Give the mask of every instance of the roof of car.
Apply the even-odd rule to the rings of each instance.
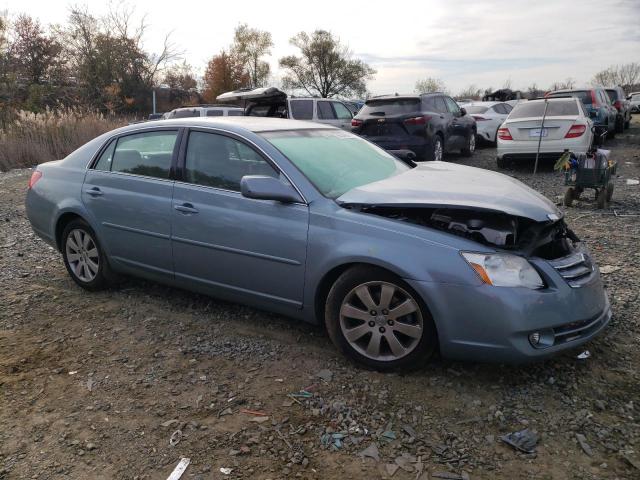
[[[223,128],[240,133],[244,130],[256,133],[270,131],[302,130],[315,129],[332,129],[337,128],[329,125],[297,120],[283,119],[267,117],[235,116],[229,117],[194,117],[157,120],[150,122],[139,123],[123,128],[125,129],[134,130],[152,127],[216,127]]]
[[[371,101],[381,100],[398,99],[414,99],[419,98],[423,96],[436,95],[444,95],[444,92],[428,92],[430,93],[412,94],[392,94],[380,95],[372,97],[366,100],[365,104]]]

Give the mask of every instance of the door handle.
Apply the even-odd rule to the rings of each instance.
[[[102,196],[103,194],[103,192],[97,187],[93,187],[91,188],[86,190],[85,192],[90,195],[95,197],[98,196]]]
[[[187,214],[194,214],[198,213],[198,210],[190,203],[185,203],[178,205],[174,205],[174,209],[182,213]]]

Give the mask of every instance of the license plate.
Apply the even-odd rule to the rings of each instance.
[[[532,137],[547,137],[548,135],[548,131],[547,127],[542,129],[538,128],[536,129],[531,129],[529,132],[529,136]]]

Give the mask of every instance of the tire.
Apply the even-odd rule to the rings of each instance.
[[[503,157],[496,157],[496,159],[497,167],[500,169],[504,169],[507,167],[508,163],[508,161]]]
[[[631,115],[630,118],[626,121],[624,123],[624,129],[629,129],[630,127],[631,119]]]
[[[444,156],[444,144],[442,138],[438,133],[433,138],[431,148],[428,155],[428,159],[434,161],[442,161]]]
[[[599,209],[603,209],[607,208],[607,189],[606,187],[599,190],[596,198],[597,200],[597,205]]]
[[[611,202],[614,190],[614,182],[611,180],[610,180],[607,185],[606,190],[606,199],[607,203],[610,203]]]
[[[613,130],[609,130],[609,125],[608,123],[606,127],[607,129],[607,139],[614,139],[616,134],[616,129],[615,126]]]
[[[345,271],[335,282],[328,295],[325,307],[325,322],[329,336],[334,344],[345,356],[361,365],[381,371],[410,370],[423,366],[433,355],[438,344],[436,328],[431,316],[423,301],[409,285],[394,274],[380,268],[368,266],[358,266]],[[394,309],[402,308],[406,313],[394,316]]]
[[[620,120],[616,119],[615,130],[616,133],[623,133],[624,129],[624,122],[623,118],[618,119]]]
[[[65,266],[72,279],[81,287],[90,291],[96,291],[106,288],[110,282],[111,272],[106,257],[94,231],[85,221],[78,219],[70,222],[64,228],[61,239],[61,247]]]
[[[471,157],[475,151],[476,145],[476,136],[475,132],[472,132],[468,137],[466,141],[466,145],[461,151],[462,156],[467,157]]]
[[[568,187],[565,193],[563,204],[568,207],[571,207],[573,203],[574,199],[576,199],[575,191],[573,187]]]

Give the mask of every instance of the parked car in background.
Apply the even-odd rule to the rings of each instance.
[[[587,88],[571,89],[565,89],[546,93],[545,98],[550,98],[568,96],[579,98],[582,102],[586,110],[588,116],[593,119],[594,124],[600,133],[606,131],[608,136],[612,138],[615,136],[615,127],[617,111],[613,106],[607,93],[603,87],[588,87]]]
[[[148,120],[159,120],[164,118],[164,114],[162,113],[153,113],[148,115]]]
[[[430,93],[418,95],[392,95],[376,97],[368,100],[352,121],[352,131],[388,150],[410,150],[416,154],[416,160],[442,160],[445,152],[459,151],[466,156],[471,156],[476,148],[476,121],[450,97],[441,93]]]
[[[347,106],[354,116],[356,115],[359,110],[363,107],[365,102],[360,100],[347,100],[342,102],[345,104],[343,105]]]
[[[624,91],[620,86],[607,88],[606,91],[612,104],[617,111],[615,127],[616,133],[622,133],[624,129],[629,128],[631,120],[631,103],[626,97]]]
[[[577,155],[586,154],[593,142],[593,130],[594,122],[587,113],[585,107],[578,97],[560,98],[550,98],[546,99],[530,100],[516,105],[498,131],[497,154],[497,167],[504,168],[509,161],[535,158],[540,143],[540,159],[556,161],[564,151],[568,149]],[[543,126],[542,121],[546,102],[548,104]]]
[[[201,105],[199,106],[193,106],[177,108],[163,115],[164,120],[165,119],[199,117],[235,116],[240,116],[244,115],[244,110],[240,107],[233,105]]]
[[[341,101],[331,99],[307,97],[290,97],[285,93],[274,87],[243,89],[222,94],[217,97],[217,101],[241,103],[246,105],[245,116],[285,118],[297,120],[306,120],[330,125],[347,130],[351,129],[351,121],[353,115],[350,109]]]
[[[338,349],[359,363],[381,370],[418,368],[438,351],[445,357],[496,362],[521,362],[545,358],[581,345],[600,333],[612,319],[610,305],[596,266],[553,202],[513,178],[488,170],[441,162],[420,165],[414,168],[354,134],[316,123],[251,117],[183,118],[133,125],[101,135],[62,160],[41,164],[33,171],[26,197],[26,212],[34,231],[59,252],[72,280],[87,291],[106,287],[115,272],[138,276],[323,325]]]
[[[458,105],[463,106],[470,103],[476,102],[476,100],[470,99],[456,99],[456,103],[457,101]]]
[[[630,102],[631,110],[632,113],[640,113],[640,92],[633,92],[627,97]]]
[[[513,108],[505,102],[474,102],[464,105],[465,111],[475,119],[477,127],[477,138],[489,143],[495,143],[497,139],[497,131]]]

